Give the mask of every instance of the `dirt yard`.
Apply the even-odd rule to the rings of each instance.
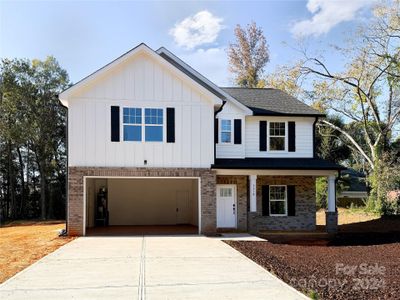
[[[338,225],[352,224],[356,223],[372,221],[378,219],[379,219],[379,215],[368,213],[367,213],[360,211],[353,211],[349,209],[343,208],[338,208]],[[317,225],[325,225],[325,210],[321,209],[321,210],[317,211],[316,217],[316,221]]]
[[[0,228],[0,284],[44,256],[52,252],[61,246],[71,241],[74,238],[66,237],[58,237],[58,230],[65,228],[65,222],[37,222],[17,221]]]
[[[320,239],[316,240],[260,242],[227,241],[227,243],[289,284],[315,299],[400,299],[400,218],[393,217],[380,218],[375,215],[354,212],[343,209],[339,211],[339,233],[334,239],[328,240]],[[317,225],[325,225],[324,212],[317,212]]]

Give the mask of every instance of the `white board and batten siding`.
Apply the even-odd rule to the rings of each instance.
[[[210,96],[194,85],[176,76],[167,68],[161,65],[150,56],[141,54],[113,70],[69,99],[68,108],[69,128],[68,132],[69,166],[140,167],[210,167],[214,159],[214,142],[213,137],[214,103]],[[122,121],[123,107],[156,108],[164,108],[163,129],[163,142],[141,142],[123,141],[123,128]],[[111,142],[111,106],[120,106],[120,142]],[[175,143],[166,143],[166,107],[175,107]],[[147,159],[147,165],[143,164]]]
[[[313,124],[315,121],[315,117],[266,117],[250,116],[246,118],[245,141],[245,153],[246,157],[253,157],[290,158],[313,158]],[[286,151],[259,151],[259,124],[260,120],[264,120],[268,122],[286,122]],[[296,152],[288,152],[288,133],[287,122],[294,121],[296,125],[295,130],[295,138]],[[267,146],[269,142],[267,138]]]

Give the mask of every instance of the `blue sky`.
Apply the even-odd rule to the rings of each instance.
[[[270,48],[271,59],[266,71],[271,71],[278,65],[294,61],[301,55],[286,44],[295,47],[300,39],[305,40],[311,51],[323,52],[329,61],[329,65],[337,68],[344,63],[328,48],[332,44],[343,44],[350,33],[369,17],[375,0],[345,0],[239,1],[179,1],[175,2],[137,1],[0,1],[0,56],[10,58],[36,58],[43,59],[48,55],[53,55],[68,72],[73,83],[77,81],[143,41],[154,49],[164,46],[219,85],[232,85],[232,78],[227,69],[226,47],[234,40],[233,30],[236,24],[246,25],[253,20],[262,27]]]

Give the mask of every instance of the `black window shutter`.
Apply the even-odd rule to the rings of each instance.
[[[296,143],[295,122],[291,121],[292,122],[288,122],[288,151],[291,152],[295,152],[296,150]]]
[[[263,185],[262,188],[262,215],[265,216],[269,216],[269,186],[267,185]]]
[[[120,107],[118,106],[111,106],[111,141],[114,142],[119,142],[120,140]]]
[[[215,142],[217,145],[218,141],[219,130],[218,127],[218,120],[216,117],[214,120],[214,136]]]
[[[288,210],[288,216],[295,216],[295,186],[293,185],[288,185],[287,188],[287,192]]]
[[[242,120],[240,119],[235,119],[234,122],[234,144],[241,144],[242,142]]]
[[[259,150],[262,151],[267,151],[267,121],[260,121],[259,124]]]
[[[167,134],[167,143],[175,143],[175,108],[167,108],[166,110],[167,128],[166,130]]]

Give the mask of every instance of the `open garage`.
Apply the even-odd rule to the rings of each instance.
[[[90,235],[163,234],[179,234],[198,233],[199,221],[199,178],[193,178],[115,178],[111,177],[105,178],[90,178],[85,178],[85,221],[86,233]]]

